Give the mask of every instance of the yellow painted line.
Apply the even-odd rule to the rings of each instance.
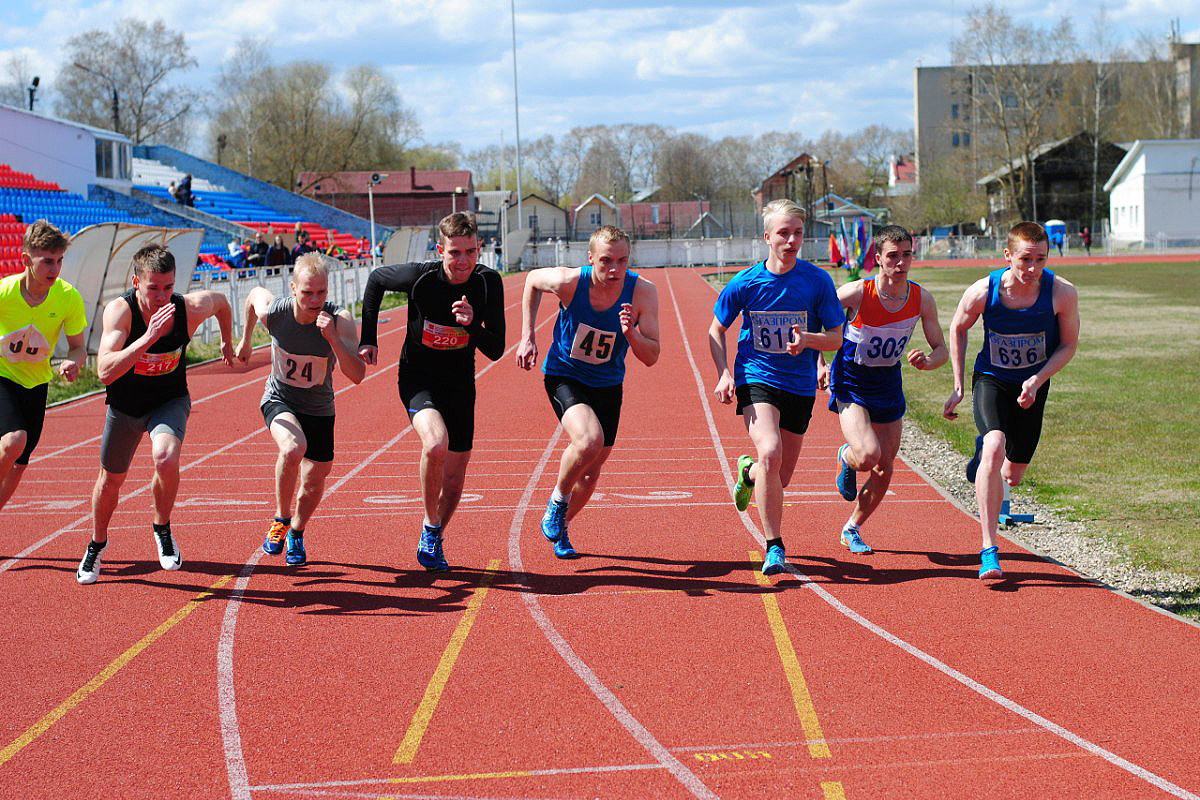
[[[440,659],[419,706],[401,743],[393,758],[393,764],[411,764],[425,732],[440,700],[454,665],[462,649],[500,563],[499,559],[493,559],[489,563],[479,585],[474,592],[465,612]]]
[[[834,781],[825,781],[821,783],[824,800],[846,800],[846,796],[843,788],[840,782]]]
[[[484,773],[464,774],[455,774],[420,776],[400,777],[388,779],[390,783],[399,784],[409,784],[428,783],[448,781],[462,781],[488,779],[523,778],[536,776],[533,771],[522,770],[518,771]]]
[[[831,751],[826,741],[798,659],[785,625],[775,593],[762,593],[762,598],[768,620],[792,695],[795,708],[807,740],[810,756],[814,758],[831,758]],[[771,586],[770,581],[758,568],[762,561],[761,553],[750,551],[750,558],[758,585]]]
[[[199,594],[165,621],[107,665],[104,669],[52,711],[48,713],[0,752],[0,767],[4,764],[102,686],[130,661],[190,614],[217,589],[228,583],[235,576],[227,575],[218,580],[205,591]]]

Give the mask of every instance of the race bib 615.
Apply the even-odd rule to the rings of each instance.
[[[771,353],[784,353],[791,338],[792,325],[796,326],[802,331],[807,331],[807,311],[749,311],[752,340],[756,351]]]

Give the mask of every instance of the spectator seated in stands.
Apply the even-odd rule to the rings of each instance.
[[[271,267],[282,266],[292,263],[291,258],[291,253],[284,243],[281,235],[275,235],[274,240],[267,252],[266,259],[266,265]]]
[[[316,249],[311,245],[307,232],[301,229],[297,235],[296,243],[291,252],[291,263],[293,263],[301,256]]]
[[[327,256],[341,260],[348,260],[349,257],[345,250],[336,244],[331,233],[327,234],[327,246],[324,252]]]
[[[228,254],[225,260],[232,267],[236,269],[244,268],[246,265],[246,251],[235,237],[228,243]]]
[[[265,241],[261,232],[256,232],[254,240],[247,248],[246,265],[254,268],[266,266],[269,247]]]
[[[357,251],[355,254],[355,258],[364,259],[370,257],[370,243],[366,236],[361,236],[357,243]]]

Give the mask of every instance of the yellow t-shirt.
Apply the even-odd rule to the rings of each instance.
[[[50,381],[53,373],[49,362],[61,332],[70,336],[81,333],[86,325],[84,302],[79,291],[62,279],[56,280],[43,303],[30,308],[21,291],[21,273],[0,280],[0,375],[26,388],[31,388]]]

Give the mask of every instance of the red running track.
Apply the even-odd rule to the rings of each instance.
[[[7,707],[0,723],[0,797],[464,798],[683,797],[1195,797],[1200,790],[1195,716],[1200,631],[1006,543],[1003,581],[986,585],[976,579],[977,525],[908,466],[898,467],[891,494],[865,532],[877,553],[853,558],[836,541],[848,508],[832,488],[838,425],[819,402],[783,518],[794,572],[767,582],[756,571],[762,545],[755,514],[739,515],[730,503],[729,465],[749,442],[731,408],[713,404],[705,336],[715,292],[691,270],[647,270],[660,295],[664,356],[652,370],[631,360],[621,432],[595,501],[571,525],[580,560],[558,561],[536,528],[563,444],[537,374],[479,359],[476,444],[462,507],[446,534],[450,574],[431,577],[415,565],[417,444],[397,403],[389,365],[338,397],[338,455],[325,502],[308,531],[309,566],[294,570],[258,549],[271,509],[274,453],[257,412],[266,354],[245,374],[212,365],[193,370],[193,411],[174,526],[185,563],[178,573],[159,570],[149,532],[148,457],[135,461],[98,584],[79,587],[72,576],[88,535],[87,497],[96,469],[102,403],[92,398],[50,411],[46,437],[13,506],[0,513],[0,594],[6,627],[0,665]],[[382,345],[390,366],[398,353],[403,312],[391,312]],[[508,279],[510,342],[518,330],[520,277]],[[545,347],[551,309],[544,309],[538,342]]]

